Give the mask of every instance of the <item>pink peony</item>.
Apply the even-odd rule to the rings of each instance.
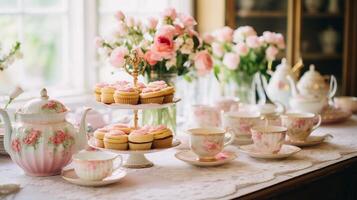
[[[117,11],[114,15],[117,20],[122,21],[125,19],[125,16],[123,12],[121,11]]]
[[[223,63],[228,69],[233,70],[237,69],[240,62],[240,58],[237,54],[233,53],[228,53],[226,54],[225,54],[223,59]]]
[[[262,36],[265,42],[270,43],[275,43],[275,33],[268,31],[264,31],[263,34],[263,36]]]
[[[211,57],[207,51],[205,50],[206,51],[201,51],[196,54],[195,59],[195,66],[197,70],[197,72],[199,76],[203,76],[207,74],[211,71],[213,66],[213,62]]]
[[[173,8],[166,8],[163,13],[163,17],[166,18],[170,18],[171,20],[175,20],[177,16],[177,13],[175,9]]]
[[[153,53],[157,54],[161,59],[169,59],[173,57],[175,49],[174,48],[174,43],[172,37],[164,35],[157,35],[154,40],[154,44],[152,49]]]
[[[276,55],[278,54],[278,50],[277,48],[273,46],[269,46],[266,50],[265,52],[266,54],[266,59],[270,61],[272,61],[276,59]]]
[[[197,24],[196,20],[191,16],[186,14],[180,14],[180,18],[183,23],[185,27],[192,28]]]
[[[176,35],[177,31],[175,27],[171,25],[164,25],[157,31],[156,35],[162,35],[167,37],[172,38]]]
[[[239,43],[233,47],[234,51],[241,56],[246,56],[248,54],[249,50],[249,49],[246,44],[241,42],[242,43]]]
[[[259,48],[261,45],[261,43],[258,37],[256,36],[248,36],[246,39],[247,46],[250,48]]]
[[[231,42],[233,39],[233,31],[230,27],[226,26],[216,32],[217,35],[216,36],[217,40],[221,42]]]
[[[212,50],[213,54],[219,57],[222,57],[224,53],[224,50],[221,44],[217,43],[212,43]]]
[[[121,68],[122,67],[125,65],[125,56],[129,53],[127,48],[122,46],[115,48],[112,52],[110,56],[109,61],[110,62],[112,66]]]
[[[156,29],[158,23],[158,19],[154,17],[149,17],[148,20],[148,24],[147,24],[149,29]]]

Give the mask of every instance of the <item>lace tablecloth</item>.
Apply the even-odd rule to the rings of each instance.
[[[155,167],[144,169],[127,169],[128,175],[117,184],[98,188],[87,188],[68,183],[59,176],[40,178],[29,177],[7,157],[0,157],[0,183],[20,183],[22,188],[19,193],[8,196],[9,199],[34,199],[38,200],[57,199],[65,200],[84,199],[88,200],[107,199],[143,199],[147,200],[154,199],[226,199],[243,195],[300,175],[304,174],[352,157],[357,156],[357,118],[356,116],[342,124],[321,127],[312,134],[317,135],[331,134],[334,138],[327,143],[312,147],[305,148],[291,158],[283,160],[256,160],[238,152],[238,159],[229,164],[211,168],[202,168],[191,166],[175,158],[174,153],[179,150],[175,149],[147,155],[147,157],[155,163]],[[238,151],[233,145],[229,150]]]

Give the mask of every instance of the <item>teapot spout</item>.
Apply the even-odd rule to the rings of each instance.
[[[292,96],[295,97],[299,95],[294,79],[289,75],[288,74],[287,79],[289,82],[290,87],[292,92]]]
[[[4,142],[4,147],[7,153],[8,152],[11,156],[10,149],[10,143],[12,131],[12,128],[11,121],[10,121],[8,113],[3,109],[0,109],[0,115],[1,115],[4,122],[5,127]]]
[[[88,113],[91,109],[92,108],[85,108],[83,112],[79,128],[79,133],[77,135],[78,140],[77,149],[78,151],[84,149],[87,145],[87,139],[86,124],[86,120],[85,120]]]

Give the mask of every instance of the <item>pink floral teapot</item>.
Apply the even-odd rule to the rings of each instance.
[[[7,112],[0,108],[0,113],[4,119],[5,125],[4,147],[11,157],[11,159],[21,167],[28,175],[35,176],[47,176],[59,174],[62,168],[71,161],[71,155],[86,147],[87,140],[85,130],[85,117],[90,108],[86,109],[82,117],[78,134],[74,126],[65,120],[67,109],[63,104],[56,100],[49,100],[46,89],[42,89],[41,94],[41,98],[34,99],[28,102],[19,110],[15,114],[16,123],[14,127],[12,126]]]

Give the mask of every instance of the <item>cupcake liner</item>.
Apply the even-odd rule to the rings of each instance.
[[[127,97],[118,96],[114,96],[115,103],[124,104],[126,104],[137,105],[139,100],[139,96]]]
[[[164,99],[164,96],[160,96],[158,97],[144,98],[140,98],[141,105],[142,104],[149,104],[151,103],[162,104]]]
[[[163,104],[164,103],[169,103],[173,102],[174,94],[172,94],[164,96]]]
[[[101,95],[96,93],[95,96],[95,98],[97,102],[101,102]]]
[[[172,146],[173,137],[168,137],[170,138],[162,139],[154,140],[153,143],[153,148],[168,148]]]

